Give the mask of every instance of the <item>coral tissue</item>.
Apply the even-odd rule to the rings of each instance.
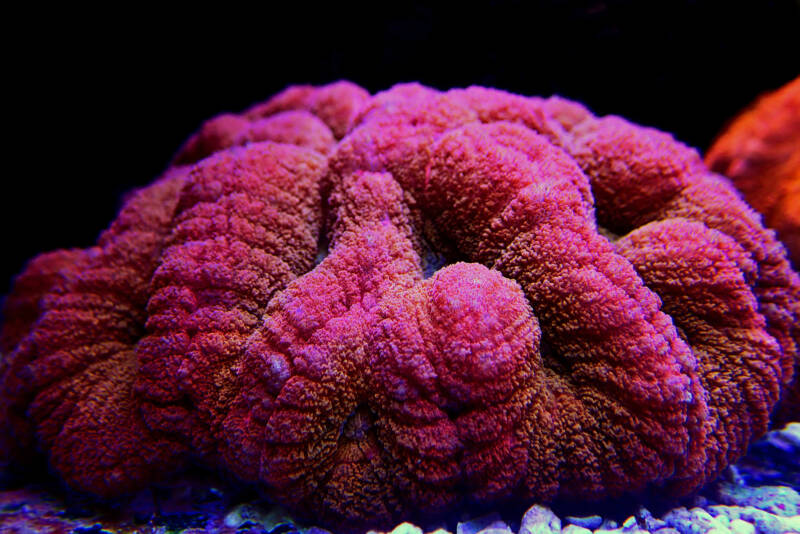
[[[764,215],[766,224],[777,231],[780,238],[786,245],[795,268],[800,267],[800,76],[777,91],[763,96],[734,120],[722,133],[706,155],[705,161],[709,168],[729,177],[751,205]]]
[[[781,419],[796,418],[800,285],[780,244],[724,177],[710,172],[696,153],[666,134],[613,116],[597,118],[579,104],[558,98],[530,98],[478,87],[441,92],[415,84],[400,85],[373,96],[351,83],[294,87],[246,111],[212,118],[186,143],[162,177],[131,195],[117,218],[90,249],[46,253],[30,261],[7,299],[0,372],[0,454],[6,463],[25,461],[38,448],[69,485],[105,498],[133,491],[194,461],[256,485],[297,513],[334,527],[381,526],[410,517],[439,514],[464,502],[604,497],[655,489],[683,496],[715,477],[767,429],[776,405]]]

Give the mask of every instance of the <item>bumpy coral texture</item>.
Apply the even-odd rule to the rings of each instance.
[[[686,495],[717,475],[767,429],[771,411],[791,387],[799,352],[800,284],[781,246],[725,179],[708,171],[696,153],[662,132],[633,125],[618,117],[596,118],[580,105],[560,98],[528,98],[479,87],[442,92],[414,84],[400,85],[371,97],[353,84],[342,82],[322,87],[293,87],[242,114],[215,117],[186,143],[163,178],[133,194],[94,248],[47,253],[31,261],[7,300],[0,388],[0,449],[6,462],[21,461],[37,446],[70,485],[107,497],[134,490],[191,462],[199,462],[253,483],[296,512],[328,525],[351,529],[448,511],[462,502],[511,499],[600,498],[652,489]],[[443,255],[456,262],[439,269]]]
[[[774,229],[786,247],[794,269],[800,268],[800,76],[778,90],[760,97],[752,106],[733,120],[717,139],[706,155],[705,161],[709,168],[730,178],[751,205],[763,215],[767,226]],[[800,387],[794,387],[787,395],[774,418],[781,423],[790,420],[800,411]],[[795,369],[795,374],[800,373],[800,364]]]
[[[753,105],[734,120],[722,133],[706,155],[705,161],[709,168],[730,178],[751,205],[765,216],[765,223],[776,230],[780,238],[786,245],[795,268],[800,267],[800,76],[783,87],[758,99]]]

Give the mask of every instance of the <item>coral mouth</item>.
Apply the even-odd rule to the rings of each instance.
[[[373,427],[375,415],[366,404],[360,404],[348,415],[343,424],[341,435],[348,440],[357,441],[363,440],[368,434]]]

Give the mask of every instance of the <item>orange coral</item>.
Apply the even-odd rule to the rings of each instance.
[[[709,168],[730,178],[752,206],[764,215],[766,224],[775,230],[788,249],[790,258],[795,267],[800,266],[800,77],[780,89],[761,97],[726,128],[706,154],[705,161]]]

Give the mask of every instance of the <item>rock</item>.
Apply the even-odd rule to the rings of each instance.
[[[526,511],[522,519],[519,534],[557,534],[561,532],[561,520],[547,507],[540,505],[534,505]]]
[[[709,507],[709,512],[719,518],[725,516],[730,520],[729,528],[733,533],[735,527],[742,532],[751,532],[746,525],[752,527],[759,533],[780,533],[795,532],[800,533],[800,515],[787,516],[773,513],[750,506],[736,506],[717,505]]]
[[[637,523],[641,526],[643,526],[646,531],[652,532],[668,525],[665,522],[659,519],[654,518],[650,511],[642,505],[636,512]]]
[[[103,529],[100,524],[96,524],[90,527],[80,527],[74,528],[71,532],[71,534],[113,534],[111,531]]]
[[[458,523],[456,531],[456,534],[476,534],[480,532],[484,534],[491,534],[483,531],[491,529],[511,531],[506,523],[502,521],[500,515],[496,513],[492,513],[481,517]]]
[[[794,456],[794,461],[798,463],[798,454],[800,454],[800,422],[789,423],[789,424],[781,430],[774,431],[769,433],[762,442],[768,443],[773,447]]]
[[[726,517],[730,520],[735,519],[739,517],[739,508],[730,506],[722,505],[713,505],[706,508],[706,510],[713,516],[716,517]]]
[[[223,521],[225,526],[236,528],[242,526],[246,523],[261,524],[267,516],[267,512],[260,508],[249,504],[240,504],[235,507],[229,512],[225,516]]]
[[[622,528],[625,530],[629,530],[633,529],[633,527],[637,525],[636,518],[633,516],[629,516],[622,524]]]
[[[683,507],[671,510],[663,517],[668,525],[676,529],[682,534],[705,534],[713,529],[717,529],[719,533],[729,533],[730,531],[724,523],[702,508],[693,508],[690,510]]]
[[[751,446],[748,455],[739,462],[739,470],[745,480],[751,485],[755,486],[764,484],[785,485],[796,488],[800,488],[800,423],[792,423],[780,430],[772,431]]]
[[[653,534],[682,534],[677,529],[670,527],[665,527],[659,529],[655,531],[653,531]]]
[[[221,526],[245,532],[280,532],[284,534],[327,534],[332,534],[328,531],[314,526],[306,528],[298,526],[283,508],[276,506],[267,508],[251,503],[245,503],[234,506],[221,520]],[[209,530],[216,530],[214,527]]]
[[[680,522],[686,521],[687,522],[691,520],[691,515],[688,509],[684,507],[679,507],[668,511],[662,518],[667,522],[668,525],[672,526]]]
[[[591,530],[598,528],[603,522],[603,518],[598,515],[591,515],[593,516],[579,517],[568,516],[564,519],[573,525],[585,528]]]
[[[793,440],[794,445],[799,452],[800,450],[800,422],[794,422],[788,424],[783,430],[787,437]]]
[[[751,506],[739,507],[739,519],[751,523],[759,534],[771,534],[800,533],[800,515],[789,517],[781,516],[764,511]]]
[[[563,534],[592,534],[591,530],[574,524],[570,524],[563,528],[561,532]]]
[[[784,517],[782,523],[783,523],[782,528],[784,528],[785,532],[794,533],[800,533],[800,515],[796,515],[791,517]]]
[[[404,522],[396,526],[391,532],[391,534],[423,534],[421,528],[408,522]]]
[[[745,483],[744,479],[739,472],[738,468],[734,465],[730,465],[722,472],[721,476],[730,483],[737,485],[744,485]]]
[[[596,534],[649,534],[649,531],[641,529],[635,522],[635,519],[633,526],[625,528],[623,527],[610,528],[609,526],[605,525],[598,529],[593,532]],[[609,521],[611,523],[617,523]]]
[[[732,534],[755,534],[755,528],[752,524],[747,522],[740,519],[735,519],[730,521],[729,528]]]
[[[605,519],[601,525],[600,529],[609,530],[614,530],[618,528],[619,526],[617,522],[613,520],[609,519]]]
[[[716,488],[716,499],[723,504],[743,506],[751,506],[781,516],[792,516],[800,513],[800,494],[794,489],[783,486],[768,486],[752,487],[737,485],[721,481]]]

